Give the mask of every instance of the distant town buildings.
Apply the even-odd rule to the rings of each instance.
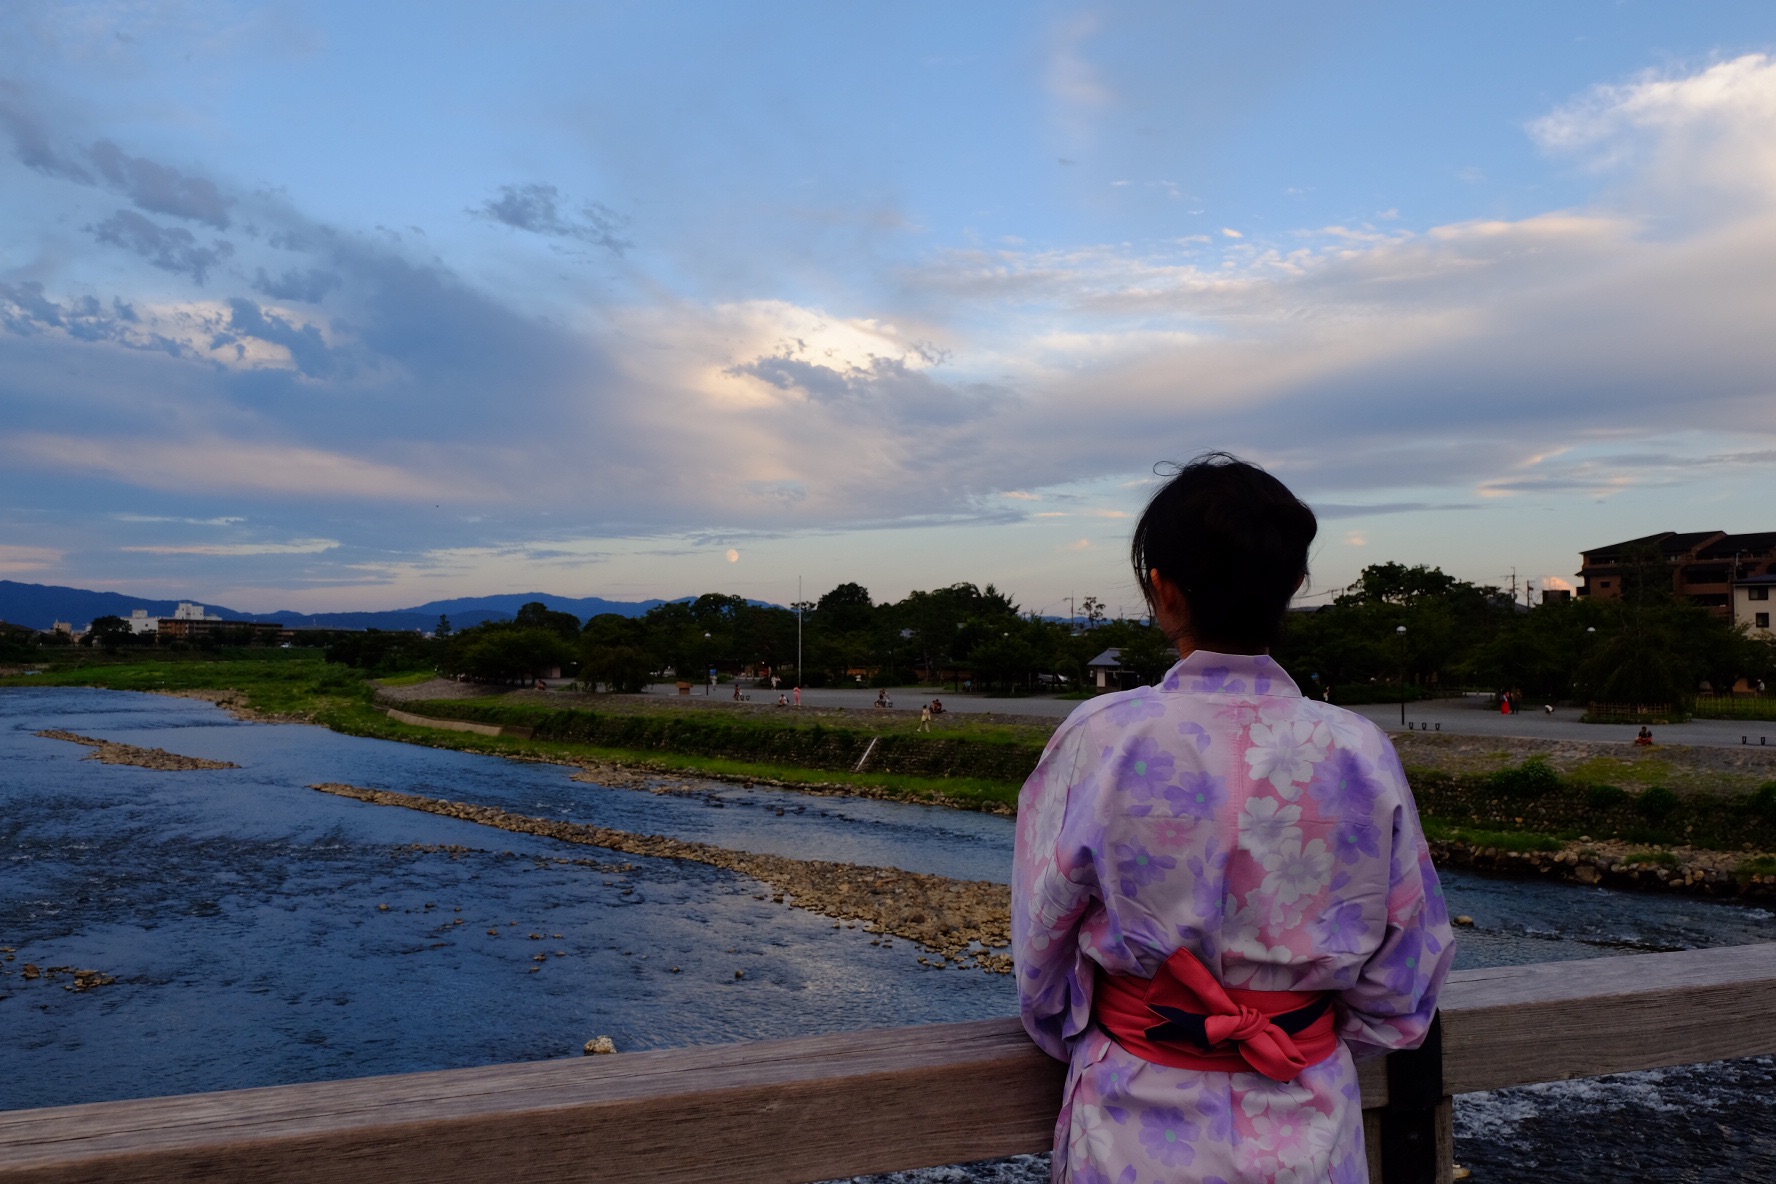
[[[1608,600],[1622,597],[1624,576],[1638,557],[1657,556],[1669,569],[1673,592],[1726,618],[1756,630],[1770,631],[1769,587],[1776,584],[1776,531],[1737,534],[1715,531],[1679,533],[1664,532],[1582,552],[1578,596]]]

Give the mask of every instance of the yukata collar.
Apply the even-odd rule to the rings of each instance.
[[[1163,692],[1176,692],[1301,697],[1302,693],[1297,685],[1278,663],[1268,655],[1223,654],[1199,649],[1194,651],[1172,667],[1157,688]]]

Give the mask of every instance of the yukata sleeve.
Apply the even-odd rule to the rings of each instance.
[[[1356,1054],[1414,1048],[1423,1042],[1434,1016],[1440,991],[1454,958],[1454,940],[1446,905],[1405,775],[1390,745],[1382,738],[1383,753],[1376,763],[1376,775],[1387,784],[1379,786],[1378,802],[1391,804],[1390,847],[1381,853],[1389,860],[1385,928],[1380,945],[1363,965],[1356,984],[1340,993],[1340,1033]]]
[[[1097,874],[1090,846],[1065,837],[1077,829],[1082,809],[1090,809],[1090,786],[1078,780],[1089,755],[1086,725],[1068,724],[1054,738],[1020,793],[1012,885],[1012,945],[1020,1011],[1024,1027],[1037,1045],[1057,1059],[1069,1059],[1068,1041],[1089,1025],[1093,976],[1078,942],[1078,928],[1097,893]]]

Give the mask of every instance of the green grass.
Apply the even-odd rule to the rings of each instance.
[[[1567,771],[1565,775],[1568,780],[1584,785],[1615,785],[1628,784],[1649,786],[1668,783],[1677,778],[1678,771],[1669,760],[1657,757],[1630,759],[1611,757],[1595,757],[1579,763]]]
[[[1504,831],[1454,824],[1426,816],[1422,821],[1426,836],[1432,840],[1463,843],[1478,848],[1493,847],[1503,851],[1522,852],[1548,852],[1560,850],[1565,844],[1562,839],[1552,835],[1530,831]]]
[[[1758,856],[1741,862],[1735,869],[1735,875],[1742,877],[1748,877],[1754,875],[1769,876],[1776,875],[1776,857],[1768,856]]]
[[[104,654],[82,655],[32,676],[14,676],[0,679],[0,686],[90,686],[129,691],[199,691],[226,690],[240,693],[250,708],[271,713],[304,715],[327,709],[336,701],[367,701],[369,691],[360,672],[338,665],[329,665],[314,651],[253,650],[250,657],[186,654],[107,658]]]
[[[768,733],[791,729],[847,730],[862,735],[916,734],[938,739],[956,739],[1044,747],[1060,720],[1031,724],[997,722],[973,713],[948,712],[934,720],[930,733],[920,733],[918,717],[879,713],[867,708],[840,712],[835,709],[752,711],[727,711],[718,706],[688,708],[668,700],[655,703],[633,697],[583,696],[515,701],[502,694],[469,698],[408,702],[402,708],[417,714],[525,726],[562,712],[578,711],[604,715],[641,716],[687,721],[700,726],[720,727],[734,733]]]
[[[472,733],[449,732],[396,723],[368,704],[330,709],[319,721],[340,731],[356,735],[515,758],[559,762],[599,761],[674,773],[778,781],[793,785],[839,784],[867,788],[891,797],[930,801],[949,801],[976,808],[1015,805],[1019,784],[966,777],[921,777],[912,775],[846,772],[658,751],[602,747],[568,742],[480,736]]]
[[[384,687],[407,687],[421,684],[437,677],[434,671],[424,670],[381,677],[375,680],[376,685]]]
[[[347,734],[525,759],[563,762],[604,761],[685,774],[771,780],[804,785],[841,783],[908,800],[945,801],[977,808],[1015,804],[1019,784],[986,779],[849,772],[692,755],[446,732],[394,723],[371,700],[371,686],[356,669],[326,662],[314,651],[253,650],[234,654],[77,654],[38,675],[0,678],[0,686],[91,686],[130,691],[236,691],[254,710],[300,716]],[[946,719],[944,731],[932,733],[1008,743],[1028,742],[1027,728]],[[723,724],[764,729],[785,726],[777,716],[756,720],[737,715],[723,717]],[[455,701],[499,706],[498,715],[520,715],[522,706],[491,699]],[[416,674],[382,681],[398,685],[420,682],[430,675]],[[683,710],[664,705],[654,710],[662,714]],[[859,712],[859,725],[870,717]]]
[[[1677,866],[1678,862],[1677,857],[1669,851],[1644,851],[1631,853],[1623,858],[1623,863],[1635,865],[1646,865],[1671,868]]]

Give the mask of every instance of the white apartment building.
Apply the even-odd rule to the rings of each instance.
[[[1770,637],[1776,635],[1776,629],[1772,629],[1772,614],[1776,601],[1776,573],[1741,578],[1733,586],[1732,618],[1734,623],[1746,625],[1754,636]]]

